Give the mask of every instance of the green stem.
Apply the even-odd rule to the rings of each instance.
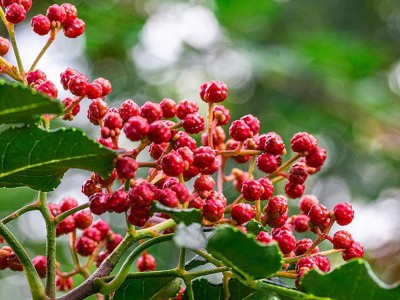
[[[178,272],[183,272],[185,270],[186,254],[186,250],[185,248],[181,248],[180,251],[180,255],[178,264],[177,269]]]
[[[98,291],[103,294],[109,294],[113,292],[118,289],[125,280],[135,259],[145,250],[151,246],[162,242],[171,240],[174,234],[167,234],[169,235],[164,235],[152,238],[153,239],[148,240],[134,249],[124,262],[121,268],[115,277],[110,282],[106,283],[99,279],[95,279],[94,285],[99,287]]]
[[[4,223],[2,224],[7,224],[7,223],[16,219],[25,213],[31,211],[40,209],[39,208],[39,202],[36,201],[35,203],[29,204],[17,210],[11,214],[1,220]]]
[[[11,232],[5,225],[4,223],[0,221],[0,232],[6,242],[10,246],[17,256],[23,267],[24,272],[29,284],[31,292],[32,299],[46,299],[44,287],[40,278],[30,259],[28,255],[22,246]]]
[[[302,154],[301,153],[297,153],[284,163],[275,171],[267,176],[270,179],[274,177],[279,175],[280,173],[281,172],[291,165],[291,164],[302,156]]]
[[[173,219],[169,219],[161,223],[155,225],[151,227],[139,230],[136,231],[135,239],[137,240],[154,236],[158,235],[160,231],[176,226],[176,224],[174,220]]]
[[[155,278],[173,276],[178,276],[176,269],[172,269],[168,270],[155,271],[147,272],[139,272],[129,273],[126,278],[127,279],[151,278]],[[98,278],[105,282],[109,282],[115,278],[115,275],[111,275],[109,276]]]
[[[196,254],[206,259],[211,263],[218,267],[224,267],[224,264],[218,260],[213,257],[209,254],[201,250],[197,250],[199,249],[195,250],[190,250],[192,251]]]
[[[69,246],[71,254],[72,260],[73,258],[73,263],[76,271],[78,272],[85,278],[89,277],[89,272],[81,266],[75,246],[76,238],[76,231],[74,231],[68,235],[69,241]]]
[[[6,26],[9,34],[16,60],[17,60],[18,70],[21,75],[24,75],[25,73],[21,58],[18,47],[15,35],[14,26],[14,24],[6,22],[8,23]]]
[[[80,205],[74,208],[68,210],[62,213],[56,217],[54,219],[55,223],[58,224],[63,220],[74,213],[81,210],[85,209],[89,207],[89,203],[85,203],[85,204]]]
[[[224,295],[224,299],[229,300],[230,298],[229,281],[230,278],[228,274],[227,273],[226,271],[223,276],[223,287]]]
[[[39,61],[50,46],[54,41],[58,32],[59,32],[59,29],[55,28],[52,28],[50,32],[50,36],[48,40],[36,58],[29,70],[29,72],[33,71],[35,68]]]
[[[225,267],[217,267],[217,268],[205,270],[203,270],[192,272],[185,272],[187,273],[181,276],[185,279],[191,280],[195,278],[204,276],[212,274],[224,272],[229,271],[229,268]]]
[[[46,235],[46,251],[47,263],[46,286],[46,294],[50,299],[54,299],[56,295],[55,285],[56,271],[56,223],[50,212],[48,208],[47,201],[47,193],[39,191],[39,196],[40,210],[45,221],[46,225],[47,234]]]
[[[189,300],[195,300],[194,293],[193,289],[192,282],[191,280],[184,280],[186,286],[186,290],[188,297]]]

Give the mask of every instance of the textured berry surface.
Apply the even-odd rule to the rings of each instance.
[[[338,224],[342,226],[343,226],[347,225],[351,223],[354,217],[354,210],[351,204],[347,202],[342,202],[337,204],[334,208],[335,219]]]
[[[264,190],[262,184],[255,180],[249,180],[244,182],[243,183],[241,191],[241,192],[244,198],[245,199],[249,201],[259,200],[263,194]]]
[[[5,17],[8,22],[15,24],[17,24],[25,20],[26,15],[26,11],[24,7],[21,5],[17,3],[13,3],[9,5],[8,5],[5,10]]]
[[[44,35],[48,34],[51,28],[51,22],[49,18],[48,17],[41,14],[34,16],[31,21],[31,26],[33,27],[33,31],[39,35]]]
[[[362,246],[359,242],[355,242],[355,240],[350,246],[350,247],[345,250],[342,254],[342,258],[346,261],[355,258],[362,258],[364,254],[364,250]]]
[[[317,147],[317,141],[314,136],[305,132],[299,132],[294,135],[290,142],[291,148],[294,152],[298,152],[302,153],[303,152],[310,151],[316,147]]]
[[[310,218],[310,222],[315,225],[320,226],[324,226],[328,218],[328,211],[326,207],[324,205],[320,204],[316,204],[312,206],[308,213],[308,217]]]
[[[277,170],[279,166],[279,161],[277,156],[272,154],[267,153],[263,153],[257,157],[256,163],[259,170],[264,172],[267,173],[271,173]]]
[[[236,221],[238,225],[242,225],[243,223],[247,222],[253,218],[255,214],[253,207],[249,204],[242,203],[235,205],[232,207],[231,214],[232,218]]]
[[[136,265],[139,272],[152,271],[154,271],[156,268],[156,261],[154,257],[154,256],[151,255],[146,253],[147,254],[143,254],[139,257]]]
[[[45,256],[41,255],[40,255],[38,256],[37,256],[32,259],[32,263],[36,270],[38,274],[41,278],[45,278],[46,277],[47,267],[47,260]]]
[[[332,241],[334,249],[347,249],[351,246],[354,241],[351,235],[348,231],[342,230],[340,230],[335,233]]]
[[[202,100],[206,102],[219,103],[225,100],[227,96],[228,89],[225,83],[224,83],[220,81],[215,80],[205,83],[203,83],[200,88],[200,96]]]

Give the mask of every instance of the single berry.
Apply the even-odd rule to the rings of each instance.
[[[136,265],[139,272],[152,271],[154,271],[156,268],[156,261],[154,257],[154,256],[151,255],[146,253],[143,253],[138,259],[137,263]]]
[[[78,74],[81,74],[76,70],[71,68],[67,68],[65,71],[60,74],[60,81],[63,86],[64,89],[68,89],[69,82],[72,77]]]
[[[150,214],[151,206],[142,206],[132,205],[129,211],[128,212],[128,220],[132,225],[139,226],[144,226],[149,218],[150,218]]]
[[[27,13],[31,8],[32,6],[32,0],[18,0],[18,3],[22,5],[24,8]]]
[[[66,18],[66,13],[63,7],[56,4],[54,4],[47,9],[47,11],[46,15],[50,21],[53,21],[62,23]]]
[[[229,129],[229,134],[233,140],[238,141],[244,141],[249,138],[251,137],[251,130],[249,126],[247,125],[245,121],[241,120],[237,120],[233,121]]]
[[[344,230],[339,230],[341,231],[337,231],[334,235],[332,241],[334,249],[347,249],[351,246],[354,241],[350,233]]]
[[[351,223],[354,217],[354,210],[351,204],[347,202],[342,202],[337,204],[334,208],[334,213],[336,222],[340,225],[343,226],[347,225]]]
[[[347,261],[354,258],[362,258],[364,254],[364,250],[362,246],[359,242],[355,242],[355,240],[350,246],[350,247],[345,250],[342,254],[342,258],[346,261]]]
[[[303,184],[293,184],[289,181],[285,183],[284,189],[285,193],[289,198],[293,199],[301,197],[303,194],[305,189],[305,185]]]
[[[107,241],[106,248],[108,253],[110,253],[120,244],[123,239],[123,237],[119,234],[112,234],[110,238]]]
[[[94,99],[99,98],[102,96],[103,92],[102,87],[100,84],[96,83],[92,83],[88,85],[87,90],[87,97],[90,99]]]
[[[74,217],[71,215],[64,219],[57,225],[56,230],[57,236],[59,236],[63,234],[67,234],[74,231],[76,226]]]
[[[203,206],[203,216],[206,220],[211,222],[215,222],[221,219],[224,215],[224,211],[225,207],[223,202],[218,200],[212,199],[206,199]]]
[[[58,91],[55,85],[50,81],[44,81],[34,88],[37,90],[37,91],[46,95],[51,98],[57,98],[58,94]]]
[[[312,246],[313,242],[311,239],[307,238],[303,238],[303,239],[297,241],[296,243],[296,247],[294,250],[294,251],[296,255],[297,256],[305,254],[309,249]]]
[[[213,121],[215,121],[216,119],[217,123],[216,126],[222,126],[228,124],[228,123],[230,119],[230,112],[228,109],[221,105],[218,105],[214,106],[212,111],[213,115]]]
[[[97,229],[93,227],[89,227],[83,231],[82,236],[84,236],[93,240],[97,242],[99,242],[104,238],[101,232]]]
[[[133,117],[132,117],[126,122],[124,126],[124,130],[126,137],[132,141],[138,141],[140,140],[148,133],[149,129],[149,125],[148,120],[144,118],[139,116],[135,116]]]
[[[130,201],[126,192],[121,189],[117,189],[119,190],[113,192],[109,200],[109,209],[117,213],[120,213],[127,212],[129,208],[131,205]]]
[[[194,151],[197,147],[196,142],[197,141],[185,132],[181,131],[180,130],[173,138],[174,144],[174,148],[175,150],[183,147],[187,147],[192,151]]]
[[[155,121],[149,125],[148,136],[151,142],[157,143],[158,144],[165,143],[169,142],[172,136],[172,134],[167,123],[163,121],[159,120],[160,121]]]
[[[258,134],[260,127],[260,122],[258,118],[250,114],[249,114],[240,118],[240,120],[244,121],[250,129],[252,137]]]
[[[109,196],[100,192],[101,193],[96,193],[90,196],[89,199],[89,206],[90,212],[96,215],[100,215],[106,212],[109,208],[108,202],[109,198]]]
[[[267,218],[267,225],[272,228],[277,228],[281,227],[285,225],[288,219],[288,212],[285,212],[285,213],[278,217],[274,218]]]
[[[139,166],[135,159],[132,158],[127,156],[122,156],[124,157],[119,157],[117,158],[116,167],[115,167],[120,178],[131,179],[133,179],[135,176]]]
[[[5,16],[7,21],[13,24],[17,24],[25,20],[26,15],[26,11],[24,7],[21,5],[17,3],[13,3],[9,5],[8,5],[5,10]]]
[[[308,213],[308,217],[310,218],[310,222],[314,225],[319,226],[324,226],[328,218],[328,211],[326,207],[324,205],[320,204],[316,204],[312,206]]]
[[[286,197],[285,197],[281,195],[277,195],[277,196],[271,198],[268,203],[264,208],[264,212],[267,214],[268,218],[277,218],[281,216],[288,211],[288,203]]]
[[[185,131],[190,134],[195,134],[199,133],[205,129],[205,122],[203,116],[197,113],[191,113],[193,114],[188,114],[184,119],[182,124]]]
[[[73,95],[78,96],[85,96],[87,91],[88,85],[89,87],[89,82],[87,78],[82,74],[78,74],[70,78],[68,85],[68,88]]]
[[[77,239],[75,246],[76,249],[78,254],[79,254],[82,256],[88,256],[92,254],[96,248],[98,243],[95,241],[85,236],[80,237],[82,238]]]
[[[170,143],[160,143],[162,144],[151,143],[149,149],[150,156],[155,160],[158,160],[161,156],[166,148],[169,144]]]
[[[292,232],[291,231],[283,230],[284,231],[280,231],[280,233],[274,236],[274,240],[278,243],[279,247],[281,250],[283,254],[287,254],[294,250],[296,246],[296,240]]]
[[[64,197],[61,201],[59,205],[60,205],[60,208],[61,212],[64,212],[74,208],[78,206],[78,202],[75,198],[71,197]]]
[[[162,159],[161,163],[161,167],[163,171],[167,176],[171,176],[173,177],[178,176],[183,172],[184,166],[184,162],[181,155],[178,152],[174,151],[165,155]]]
[[[32,259],[32,263],[36,270],[39,276],[39,277],[44,278],[46,277],[47,269],[47,260],[45,256],[41,255],[40,255],[38,256],[37,256]]]
[[[281,137],[281,136],[274,132],[270,132],[266,134],[264,134],[259,136],[256,143],[258,149],[270,154],[277,155],[281,155],[285,153],[285,145]]]
[[[102,251],[96,256],[95,261],[96,268],[97,266],[98,268],[101,264],[110,254],[108,251]]]
[[[325,256],[321,255],[317,255],[313,257],[313,260],[316,265],[317,268],[323,272],[329,272],[331,267],[330,260]]]
[[[82,35],[85,30],[85,25],[84,21],[78,18],[74,18],[76,19],[66,19],[63,23],[63,27],[64,35],[68,38],[75,38],[81,35]]]
[[[238,225],[242,225],[244,223],[249,221],[254,217],[255,213],[254,209],[253,209],[252,205],[243,203],[240,203],[233,206],[231,212],[231,217],[236,221]]]
[[[199,109],[199,107],[195,101],[187,99],[185,99],[177,104],[176,109],[176,115],[179,119],[183,120],[188,114],[197,113]]]
[[[264,178],[264,177],[257,180],[262,186],[264,190],[262,195],[261,196],[260,200],[266,200],[270,199],[274,192],[274,186],[272,182],[268,178]]]
[[[52,216],[54,217],[58,216],[61,212],[60,207],[58,204],[54,203],[49,203],[48,206],[48,208]]]
[[[149,206],[156,198],[156,187],[153,185],[145,181],[144,181],[138,185],[130,190],[128,194],[129,199],[132,205],[141,206]]]
[[[224,141],[225,143],[226,135],[224,130],[221,126],[217,126],[212,129],[212,137],[214,148],[220,149],[224,149]],[[201,136],[201,141],[202,145],[207,146],[208,146],[208,131],[204,131],[202,135]]]
[[[7,261],[7,265],[10,270],[15,271],[23,271],[23,267],[20,261],[17,256],[14,252],[11,252],[8,256]]]
[[[190,195],[189,191],[186,186],[185,184],[178,182],[170,187],[171,190],[175,193],[178,198],[180,203],[186,203],[188,200],[189,202]]]
[[[243,183],[241,193],[242,193],[245,200],[252,201],[259,200],[263,194],[264,190],[263,187],[260,182],[259,182],[255,180],[248,180],[244,182]]]
[[[215,184],[214,178],[208,175],[200,175],[195,181],[193,186],[196,191],[199,192],[207,191],[207,192],[213,189],[216,183]]]
[[[256,239],[258,241],[262,243],[263,244],[268,244],[273,241],[272,235],[265,231],[260,231],[257,236]]]
[[[140,114],[140,109],[139,105],[134,102],[133,100],[129,99],[127,99],[120,105],[119,110],[120,115],[122,119],[126,122],[128,121],[130,117],[137,116],[141,115]]]
[[[101,185],[97,182],[91,179],[87,179],[83,184],[81,189],[82,193],[89,197],[95,193],[101,192],[102,190],[102,189]]]
[[[240,143],[241,142],[230,139],[226,142],[225,147],[226,145],[226,150],[238,150]],[[246,163],[252,157],[249,155],[236,155],[231,157],[237,162],[241,164]],[[245,150],[247,145],[247,144],[245,141],[242,146],[241,150]]]
[[[200,87],[200,98],[204,101],[208,103],[219,103],[225,100],[227,96],[228,89],[225,83],[224,83],[220,81],[214,80],[209,82],[203,83]]]
[[[288,179],[292,185],[303,184],[306,180],[308,176],[308,169],[307,165],[303,162],[297,162],[291,166],[288,173]]]
[[[89,210],[82,210],[73,214],[75,221],[76,228],[83,229],[81,230],[88,228],[92,223],[93,217]]]
[[[172,207],[173,208],[178,206],[179,202],[179,200],[175,192],[170,189],[166,188],[168,189],[158,190],[156,196],[158,201],[162,204],[168,207]]]
[[[163,117],[166,118],[171,118],[175,117],[177,110],[176,103],[174,100],[166,98],[164,98],[160,103],[160,107],[163,113]]]
[[[320,147],[316,147],[309,151],[308,150],[308,154],[306,156],[306,162],[308,166],[315,168],[320,168],[324,163],[327,157],[326,154],[326,150]]]
[[[66,14],[66,19],[72,20],[70,19],[76,19],[77,17],[77,8],[72,4],[68,3],[65,3],[61,4],[61,6],[64,10]]]
[[[107,235],[110,229],[110,228],[107,222],[101,219],[99,219],[93,223],[91,227],[98,229],[101,233],[101,240],[103,240]]]
[[[12,251],[12,249],[11,248],[7,246],[3,246],[0,250],[0,270],[3,270],[7,268],[8,266],[7,262],[8,258],[8,257]]]
[[[104,78],[100,77],[98,78],[96,78],[93,82],[93,84],[99,84],[102,88],[102,95],[100,96],[104,97],[110,94],[112,90],[112,86],[110,81]]]
[[[313,269],[317,266],[316,265],[313,259],[314,258],[308,257],[304,257],[299,260],[296,265],[296,270],[299,274],[302,271],[307,271],[311,269]]]
[[[291,221],[293,228],[293,230],[300,233],[308,231],[309,227],[308,226],[309,219],[308,216],[302,214],[298,215],[292,216],[292,221]]]
[[[193,153],[188,147],[181,147],[176,150],[176,152],[180,154],[183,160],[184,164],[184,170],[188,170],[191,165],[192,165],[194,160]]]
[[[41,14],[34,16],[31,21],[31,26],[33,27],[33,31],[39,35],[44,35],[48,34],[51,28],[51,22],[48,17]]]
[[[10,44],[9,40],[0,36],[0,56],[3,56],[7,54],[9,50],[10,46]]]
[[[55,285],[56,283],[57,290],[65,292],[70,290],[73,286],[73,278],[71,277],[63,277],[59,275],[56,275],[56,280]]]
[[[305,132],[300,132],[295,134],[292,138],[290,142],[291,146],[291,148],[294,152],[298,152],[300,153],[308,151],[310,151],[316,147],[317,147],[317,141],[314,136]]]
[[[154,103],[150,101],[148,101],[144,103],[141,108],[140,116],[148,120],[149,124],[150,124],[155,121],[160,120],[162,119],[163,115],[162,109],[158,103]]]
[[[42,71],[38,69],[35,70],[27,73],[27,75],[26,79],[29,85],[34,85],[39,84],[47,80],[47,78],[46,74]]]
[[[271,173],[277,170],[279,166],[279,161],[278,156],[271,154],[267,153],[263,153],[257,157],[256,162],[258,169],[266,173]]]
[[[319,202],[318,198],[314,195],[305,195],[300,199],[299,203],[299,207],[302,213],[306,215],[308,214],[312,206],[316,204],[319,204]]]

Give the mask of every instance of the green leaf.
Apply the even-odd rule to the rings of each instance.
[[[206,265],[206,264],[210,262],[206,259],[198,255],[195,255],[190,261],[186,262],[185,266],[185,270],[189,271],[190,270],[194,269],[198,267]]]
[[[258,232],[264,231],[266,230],[264,226],[259,222],[253,219],[244,224],[244,226],[249,234],[250,233],[251,233],[257,236],[260,233]]]
[[[156,201],[155,200],[152,204],[152,211],[155,212],[162,212],[167,214],[177,223],[182,222],[186,224],[187,225],[189,225],[193,223],[201,223],[202,219],[201,211],[199,209],[189,208],[191,209],[186,209],[172,208],[165,206],[162,204]]]
[[[116,292],[113,298],[115,300],[126,300],[130,299],[141,300],[159,300],[173,298],[178,294],[182,285],[182,281],[180,278],[170,277],[162,277],[160,278],[140,278],[130,279],[126,280]]]
[[[204,248],[206,245],[206,237],[204,233],[200,224],[196,223],[190,224],[192,225],[187,226],[180,222],[177,227],[175,232],[174,239],[175,243],[179,246],[189,249],[195,249]]]
[[[230,279],[228,284],[230,293],[230,300],[241,300],[255,291],[255,290],[247,286],[242,284],[238,279],[233,278],[231,279]]]
[[[104,177],[108,177],[114,166],[114,160],[116,153],[91,140],[82,132],[73,128],[69,129],[64,128],[54,131],[45,131],[35,127],[26,127],[24,128],[12,128],[1,133],[0,136],[0,187],[12,187],[27,186],[35,190],[50,191],[57,187],[66,171],[71,168],[77,168],[93,171]]]
[[[31,123],[37,121],[42,114],[55,114],[57,115],[63,113],[63,108],[60,103],[23,85],[15,82],[13,84],[0,79],[0,124],[9,123]]]
[[[329,297],[336,300],[358,299],[369,300],[381,299],[390,300],[395,300],[400,299],[400,286],[390,286],[386,285],[379,280],[372,271],[368,263],[362,260],[353,260],[335,269],[331,272],[323,274],[315,270],[309,271],[304,277],[301,282],[301,288],[306,293],[322,297]]]
[[[214,231],[210,237],[207,246],[207,251],[220,260],[227,266],[231,268],[235,272],[239,274],[247,280],[251,281],[255,279],[266,278],[270,276],[281,269],[282,263],[282,256],[276,244],[263,245],[257,242],[252,234],[246,235],[239,230],[230,226],[221,226]],[[242,255],[245,253],[249,253],[249,255]]]
[[[215,300],[224,299],[223,297],[223,293],[222,284],[221,284],[216,285],[209,283],[206,279],[202,278],[201,279],[197,279],[192,282],[194,295],[194,299],[199,300],[211,300],[209,299]],[[186,300],[189,299],[187,290],[185,292],[182,298]]]

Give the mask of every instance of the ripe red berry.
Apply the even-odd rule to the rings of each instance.
[[[224,212],[225,206],[223,202],[218,200],[212,199],[206,199],[203,206],[203,216],[206,220],[211,222],[215,222],[219,220],[224,216]]]
[[[149,129],[149,125],[148,120],[144,118],[139,116],[135,116],[133,117],[132,117],[126,122],[124,126],[124,130],[126,137],[132,141],[138,141],[140,140],[148,133]]]
[[[175,193],[178,198],[180,203],[184,203],[188,201],[189,201],[190,195],[190,194],[185,184],[181,183],[178,182],[170,187],[171,190]]]
[[[247,125],[245,121],[241,120],[237,120],[233,121],[229,129],[229,134],[233,140],[238,141],[244,141],[250,137],[251,135],[251,130],[249,126]]]
[[[143,206],[148,206],[152,203],[151,202],[155,200],[156,196],[156,187],[148,182],[144,181],[135,187],[131,189],[130,190],[128,194],[129,200],[130,200],[132,205]]]
[[[285,183],[284,189],[285,193],[289,198],[293,199],[301,197],[303,194],[305,189],[305,185],[301,184],[293,184],[289,181]]]
[[[82,236],[84,236],[93,240],[97,242],[101,242],[100,241],[105,238],[104,237],[102,233],[97,229],[93,227],[89,227],[83,231]]]
[[[78,74],[81,74],[76,70],[71,68],[67,68],[65,71],[60,74],[60,81],[63,86],[64,89],[68,89],[69,82],[72,77]]]
[[[310,218],[310,222],[314,225],[319,226],[324,226],[328,218],[328,211],[326,207],[324,205],[320,204],[316,204],[312,206],[308,213],[308,217]]]
[[[76,228],[83,229],[81,230],[88,228],[92,223],[93,217],[89,210],[81,210],[83,211],[79,211],[73,214],[75,221]]]
[[[26,11],[24,7],[21,5],[17,3],[13,3],[9,5],[8,5],[5,10],[5,16],[7,21],[14,24],[17,24],[25,20],[26,15]]]
[[[109,200],[109,209],[117,213],[122,213],[128,211],[128,210],[131,205],[127,193],[121,189],[117,189],[119,190],[113,192]]]
[[[57,98],[58,94],[58,91],[55,85],[50,81],[45,81],[41,83],[35,88],[38,92],[39,92],[44,94],[51,98]]]
[[[294,231],[301,233],[304,232],[308,231],[309,227],[308,226],[309,219],[308,216],[302,214],[298,215],[292,216],[292,221],[291,221]]]
[[[101,193],[96,193],[90,196],[89,199],[89,206],[90,212],[96,215],[100,215],[106,212],[109,208],[108,204],[109,196],[100,192]]]
[[[80,237],[82,238],[77,239],[75,246],[77,253],[81,255],[82,256],[87,256],[92,255],[98,244],[97,242],[85,236]]]
[[[265,231],[260,231],[256,238],[256,240],[262,243],[263,244],[268,244],[273,241],[272,235]]]
[[[174,100],[166,98],[164,98],[160,103],[160,107],[163,113],[163,117],[166,118],[171,118],[175,117],[177,110],[176,103]]]
[[[332,241],[334,249],[347,249],[351,246],[354,241],[350,233],[344,230],[339,230],[341,231],[337,231],[334,235]]]
[[[132,205],[128,212],[128,220],[132,225],[139,226],[144,226],[149,218],[150,218],[150,213],[151,207],[149,206],[142,206]]]
[[[108,251],[102,251],[96,256],[95,261],[96,268],[97,266],[98,268],[101,264],[110,254]]]
[[[307,165],[303,162],[297,162],[291,166],[288,173],[288,180],[289,180],[291,184],[295,185],[299,184],[303,184],[306,180],[308,176],[308,169]]]
[[[72,4],[68,3],[64,3],[60,5],[64,10],[66,14],[66,20],[70,19],[69,20],[77,18],[77,8]]]
[[[298,152],[300,153],[308,151],[310,151],[316,147],[317,147],[317,141],[314,136],[305,132],[300,132],[295,134],[291,140],[291,147],[294,152]]]
[[[192,165],[194,160],[193,153],[188,147],[181,147],[176,150],[181,156],[183,160],[184,164],[184,170],[188,170],[191,165]]]
[[[135,176],[139,166],[135,159],[132,158],[127,156],[123,156],[125,157],[118,157],[116,164],[116,168],[117,172],[121,179],[122,178],[129,179],[133,179]]]
[[[217,126],[212,129],[212,137],[214,148],[220,149],[224,149],[224,144],[226,137],[226,135],[224,130],[221,126]],[[202,145],[207,146],[208,146],[208,131],[205,131],[201,136],[201,141]]]
[[[31,26],[33,27],[33,31],[36,33],[40,35],[44,35],[48,34],[51,28],[51,22],[48,17],[41,14],[34,16],[31,21]]]
[[[12,253],[12,249],[11,248],[7,246],[3,246],[0,250],[0,270],[3,270],[7,268],[8,266],[7,262],[9,254]]]
[[[221,105],[217,105],[215,106],[214,106],[212,111],[213,115],[213,121],[217,120],[217,122],[216,126],[222,126],[228,124],[228,123],[230,119],[230,112],[228,109]]]
[[[261,200],[267,200],[273,195],[274,191],[274,187],[272,181],[267,178],[263,178],[263,177],[257,180],[262,186],[264,190],[264,191],[260,199]]]
[[[279,166],[279,161],[278,156],[267,153],[263,153],[257,157],[256,162],[258,169],[266,173],[271,173],[277,170]]]
[[[208,103],[219,103],[225,100],[227,96],[228,89],[225,83],[215,80],[212,81],[204,83],[200,86],[200,96],[202,100]]]
[[[107,241],[106,248],[108,253],[110,253],[120,244],[123,239],[123,237],[119,234],[115,234],[115,233],[111,235]]]
[[[300,199],[299,203],[299,207],[302,213],[306,215],[308,214],[312,206],[316,204],[319,204],[319,202],[318,198],[314,195],[305,195]]]
[[[149,124],[150,124],[155,121],[160,120],[162,119],[163,115],[162,109],[158,103],[150,102],[152,101],[148,101],[144,103],[141,108],[140,116],[148,120]]]
[[[179,200],[175,192],[168,188],[165,189],[157,191],[156,196],[158,201],[162,204],[168,207],[172,207],[173,208],[178,206],[179,202]]]
[[[3,56],[7,54],[9,50],[10,46],[10,44],[9,40],[0,36],[0,56]]]
[[[56,4],[54,4],[47,9],[47,11],[46,15],[50,21],[53,21],[62,23],[66,18],[66,13],[63,7]]]
[[[180,148],[183,147],[187,147],[192,151],[194,151],[197,147],[196,142],[197,141],[185,132],[181,131],[178,132],[178,133],[174,135],[173,139],[174,143],[174,148],[175,150]]]
[[[46,277],[47,269],[47,261],[46,257],[42,255],[38,255],[32,259],[32,263],[36,270],[39,276],[39,277],[44,278]]]
[[[32,6],[32,0],[18,0],[18,3],[22,5],[24,8],[27,13],[31,8]]]
[[[103,191],[101,185],[97,182],[91,179],[87,179],[83,184],[81,189],[82,193],[89,197],[95,193]]]
[[[112,86],[110,81],[104,78],[100,77],[98,78],[96,78],[93,82],[93,84],[99,84],[102,88],[102,95],[100,96],[104,97],[110,94],[112,90]]]
[[[258,134],[260,127],[260,122],[257,117],[254,116],[250,114],[249,114],[240,118],[240,120],[244,121],[250,129],[251,133],[251,136],[254,136]]]
[[[120,115],[122,119],[126,122],[128,121],[130,117],[137,116],[141,115],[140,114],[140,109],[139,105],[134,102],[133,100],[129,99],[127,99],[120,105],[119,110]]]
[[[77,74],[70,78],[68,85],[68,88],[73,95],[78,96],[85,96],[87,91],[88,85],[89,87],[89,82],[87,78],[82,74]]]
[[[195,101],[187,99],[185,99],[183,100],[177,104],[176,109],[176,116],[180,119],[182,120],[189,114],[198,112],[199,108],[199,107]]]
[[[205,129],[205,122],[203,116],[197,113],[191,113],[193,114],[188,114],[184,119],[182,124],[185,131],[190,134],[195,134],[199,133]]]
[[[201,170],[206,168],[213,164],[216,158],[215,153],[213,149],[207,146],[202,146],[200,147],[199,147],[193,151],[193,165]]]
[[[258,149],[270,154],[277,155],[281,155],[285,153],[285,145],[280,135],[279,135],[275,132],[269,132],[269,133],[261,135],[259,137],[257,141],[257,147]]]
[[[325,256],[321,255],[317,255],[313,257],[313,260],[316,265],[316,266],[320,271],[325,272],[329,272],[331,267],[330,260]]]
[[[244,223],[249,221],[254,217],[255,213],[254,209],[253,209],[252,205],[243,203],[240,203],[233,206],[231,212],[231,216],[237,223],[237,225],[241,225]]]
[[[71,277],[66,277],[66,278],[59,275],[56,275],[56,284],[57,290],[66,292],[67,291],[71,289],[73,285],[73,278]]]
[[[336,221],[339,225],[343,226],[347,225],[351,223],[354,217],[354,210],[351,204],[347,202],[343,202],[339,203],[335,206],[333,211],[334,211]]]
[[[101,219],[99,219],[93,223],[91,227],[98,229],[101,233],[101,240],[103,240],[107,235],[110,229],[110,228],[107,222]]]
[[[309,257],[306,257],[302,258],[297,262],[296,267],[295,267],[297,272],[299,273],[302,271],[307,271],[316,267],[316,265],[313,259],[314,258]]]
[[[149,254],[145,253],[139,257],[136,265],[139,272],[152,271],[154,271],[156,268],[156,262],[155,257]]]
[[[277,235],[273,236],[275,241],[277,242],[279,247],[283,254],[287,254],[294,250],[296,246],[296,240],[292,232],[285,230],[281,230]]]
[[[73,18],[75,19],[66,19],[63,23],[63,27],[64,35],[69,38],[75,38],[81,35],[82,35],[85,30],[85,22],[82,20],[78,18]]]
[[[212,177],[208,175],[201,175],[195,180],[194,184],[194,188],[197,192],[208,191],[212,190],[216,184],[213,178],[214,177]]]
[[[57,236],[59,236],[63,234],[67,234],[74,231],[76,226],[74,217],[71,215],[64,219],[58,224],[56,228],[56,232]]]
[[[59,205],[60,205],[60,208],[61,212],[65,212],[65,211],[69,210],[78,206],[78,202],[75,198],[71,197],[64,197],[61,201]]]
[[[320,168],[324,163],[326,159],[326,150],[320,147],[316,147],[309,151],[308,150],[308,154],[306,156],[306,162],[308,166],[315,168]]]
[[[184,162],[181,155],[177,152],[175,151],[169,153],[163,157],[161,163],[161,167],[164,173],[168,176],[173,176],[171,177],[177,176],[183,172],[184,166]]]
[[[90,99],[95,99],[101,97],[103,92],[101,85],[97,83],[92,83],[88,85],[87,90],[87,97]]]
[[[15,271],[23,271],[23,267],[20,261],[17,256],[14,252],[12,252],[8,255],[7,260],[7,265],[10,270]]]
[[[310,239],[308,238],[304,238],[299,240],[296,242],[296,247],[294,250],[296,256],[305,254],[309,249],[313,243],[314,242]]]
[[[35,70],[27,73],[27,75],[26,79],[29,85],[34,85],[39,84],[47,80],[47,78],[46,74],[42,71],[38,69]]]
[[[252,201],[259,200],[263,194],[264,190],[262,185],[261,184],[261,183],[256,180],[248,180],[244,182],[243,181],[241,192],[242,193],[245,200]]]
[[[347,261],[353,258],[362,258],[364,254],[364,250],[362,246],[359,242],[355,242],[355,240],[350,246],[350,247],[345,250],[342,254],[342,258],[346,261]]]
[[[288,203],[286,198],[282,195],[278,195],[271,198],[268,203],[264,208],[264,212],[267,214],[268,218],[277,218],[281,216],[288,211]]]
[[[60,207],[58,204],[54,203],[49,203],[48,206],[48,208],[52,216],[54,217],[58,216],[61,212]]]
[[[169,142],[172,136],[172,134],[167,123],[161,120],[157,121],[154,121],[149,125],[148,136],[151,142],[157,143],[157,144]]]
[[[278,217],[274,218],[267,218],[267,225],[272,228],[277,228],[281,227],[285,225],[288,219],[288,212],[285,212],[285,213]]]

